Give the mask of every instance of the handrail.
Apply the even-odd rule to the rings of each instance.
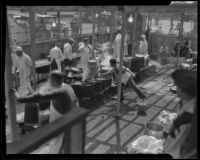
[[[30,133],[26,135],[22,138],[11,143],[7,143],[7,154],[26,154],[31,152],[35,150],[41,145],[55,137],[64,132],[68,131],[74,126],[79,123],[84,123],[86,117],[89,113],[88,109],[80,108],[79,109],[75,111],[71,111],[67,113],[60,118],[53,122],[49,124],[37,129]]]

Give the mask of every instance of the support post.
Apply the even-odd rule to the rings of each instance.
[[[150,16],[150,20],[149,20],[150,22],[149,23],[151,23],[149,24],[149,33],[148,33],[148,44],[150,39],[151,25],[152,25],[152,16],[150,12],[149,15]],[[149,46],[149,44],[148,45]],[[149,48],[149,47],[148,47]],[[149,49],[148,50],[149,50]]]
[[[111,17],[110,30],[110,40],[111,44],[113,41],[113,27],[114,15],[113,16],[114,13],[115,12],[111,11]]]
[[[120,54],[120,67],[119,72],[118,87],[118,92],[117,107],[117,116],[119,116],[120,108],[121,91],[122,87],[121,89],[122,85],[121,86],[122,77],[122,70],[124,55],[124,48],[125,32],[125,28],[126,16],[126,12],[124,11],[124,7],[123,10],[123,15],[122,30],[122,37],[121,41]]]
[[[177,57],[176,68],[177,70],[179,61],[180,50],[182,42],[182,37],[183,27],[184,19],[183,21],[184,13],[182,13],[181,16],[180,26],[179,31],[179,44]]]
[[[132,57],[135,57],[135,39],[136,35],[137,21],[137,16],[138,12],[137,8],[136,8],[134,16],[134,27],[133,34],[132,47]]]
[[[19,137],[17,132],[16,115],[16,107],[14,95],[14,92],[12,92],[13,84],[13,80],[12,69],[11,58],[11,54],[9,38],[8,20],[8,18],[7,16],[6,23],[6,46],[5,63],[5,89],[6,101],[5,105],[7,105],[8,113],[8,118],[9,126],[11,137],[11,141],[14,141],[18,139]]]
[[[95,23],[96,25],[95,20],[96,20],[95,16],[95,12],[93,10],[92,14],[93,20],[93,24],[92,37],[92,47],[93,45],[92,50],[92,56],[93,54],[92,58],[95,59],[96,57],[94,50],[94,47],[95,43],[94,45],[95,33]]]
[[[29,13],[30,15],[30,32],[31,48],[31,52],[30,56],[32,60],[32,72],[33,76],[32,74],[33,78],[33,88],[35,91],[36,87],[36,80],[35,65],[35,54],[34,56],[35,52],[35,12],[33,8],[31,8]]]
[[[60,25],[61,27],[60,22],[60,10],[57,11],[58,24],[58,28],[57,26],[58,30],[58,42],[61,42],[61,32],[60,28],[61,30]]]
[[[82,41],[82,9],[80,7],[80,41]]]

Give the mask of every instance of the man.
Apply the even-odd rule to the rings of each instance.
[[[163,45],[160,47],[160,51],[161,63],[163,65],[167,64],[168,60],[169,53],[168,48],[164,42]]]
[[[180,106],[177,114],[178,114],[177,118],[175,119],[170,129],[169,135],[165,143],[165,150],[164,152],[169,154],[175,158],[181,158],[181,147],[185,141],[187,137],[187,133],[190,128],[195,106],[195,98],[197,86],[197,73],[196,71],[192,71],[181,69],[173,72],[171,76],[175,82],[176,88],[176,92],[181,101],[181,105]]]
[[[118,59],[120,58],[121,46],[121,41],[122,37],[121,30],[119,30],[117,35],[116,36],[113,46],[113,50],[114,54],[113,57]],[[125,33],[124,46],[124,56],[127,56],[128,54],[128,42],[130,39],[130,38],[127,32]]]
[[[146,97],[142,92],[136,85],[133,79],[134,79],[135,75],[127,68],[123,66],[122,71],[123,75],[122,76],[122,86],[124,85],[129,84],[134,90],[138,96],[142,99],[146,98]],[[101,76],[103,76],[112,75],[114,83],[118,83],[119,75],[119,66],[117,66],[117,62],[116,59],[112,58],[111,57],[110,62],[111,69],[105,73],[102,73]],[[124,99],[123,92],[123,87],[122,87],[121,98],[122,101]]]
[[[148,50],[148,43],[146,39],[146,35],[142,34],[144,35],[141,35],[142,40],[140,42],[139,50],[139,54],[142,54],[144,57],[144,65],[145,67],[148,66],[148,57],[149,59]]]
[[[122,37],[121,32],[119,29],[118,32],[114,41],[113,48],[113,52],[114,52],[113,56],[114,58],[118,58],[119,59],[120,58],[120,54],[121,42],[121,35]]]
[[[22,47],[18,46],[17,48],[16,46],[16,53],[18,57],[18,60],[17,58],[14,68],[15,66],[14,73],[15,77],[17,77],[16,73],[18,69],[19,72],[19,76],[20,84],[18,91],[18,93],[20,96],[24,96],[28,94],[33,92],[30,82],[32,73],[32,63],[31,59],[28,55],[23,52]]]
[[[92,58],[93,56],[93,46],[89,43],[89,39],[87,38],[84,39],[85,47],[87,47],[89,50],[89,58]]]
[[[89,50],[87,46],[88,42],[87,44],[88,39],[85,39],[83,44],[82,42],[79,43],[79,47],[78,51],[79,51],[81,55],[80,64],[80,68],[84,69],[83,70],[83,76],[82,81],[85,81],[88,77],[88,68],[89,54]]]
[[[72,39],[68,39],[66,43],[64,45],[64,62],[65,66],[72,66],[72,45],[74,42]]]
[[[55,47],[50,50],[50,54],[51,64],[54,59],[55,59],[57,66],[59,71],[62,71],[61,62],[62,59],[64,58],[62,52],[60,48],[60,43],[57,43],[53,46]]]
[[[71,86],[67,84],[64,84],[63,79],[63,73],[57,70],[55,70],[50,73],[49,80],[50,85],[49,89],[43,89],[43,91],[38,91],[38,92],[28,96],[24,97],[17,98],[17,101],[21,103],[35,103],[47,101],[51,100],[50,113],[50,122],[54,121],[59,118],[66,113],[74,109],[80,108],[79,107],[79,105],[78,100]],[[50,154],[57,154],[60,150],[63,142],[63,138],[64,134],[62,134],[57,137],[51,140],[50,143]]]

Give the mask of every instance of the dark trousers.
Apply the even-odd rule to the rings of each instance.
[[[73,65],[73,61],[70,59],[64,59],[64,65],[67,66],[72,67]]]

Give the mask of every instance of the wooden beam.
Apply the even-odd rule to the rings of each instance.
[[[27,154],[33,151],[46,142],[57,136],[66,131],[70,131],[71,129],[74,130],[70,132],[74,133],[75,129],[72,127],[75,126],[78,124],[86,122],[85,121],[86,116],[88,116],[89,112],[88,110],[83,108],[80,108],[76,111],[71,111],[65,114],[61,117],[57,119],[51,123],[44,126],[33,131],[28,134],[23,136],[21,139],[16,141],[12,143],[7,143],[7,154]],[[75,149],[75,146],[67,146],[70,147],[74,147]],[[72,137],[69,138],[72,139]],[[74,141],[74,140],[75,139],[71,140]]]
[[[127,12],[123,11],[123,15],[122,30],[121,44],[120,51],[120,65],[119,72],[118,87],[118,92],[117,107],[117,113],[116,111],[117,116],[119,116],[120,108],[121,101],[120,103],[121,96],[121,91],[122,87],[121,89],[122,85],[121,83],[122,79],[122,70],[124,55],[124,47],[125,33],[125,29],[126,17],[126,13]]]
[[[114,19],[114,14],[113,16],[114,12],[111,12],[111,17],[110,30],[110,42],[113,43],[113,29],[114,23],[113,25]]]
[[[82,43],[82,9],[80,7],[79,11],[80,9],[80,40]]]
[[[133,35],[132,48],[132,57],[135,57],[135,39],[136,35],[137,21],[137,16],[138,12],[139,11],[135,10],[134,19],[134,26]]]
[[[152,16],[150,12],[149,14],[150,18],[149,30],[148,37],[148,46],[149,46],[150,35],[151,31],[152,20]],[[150,47],[148,47],[148,48],[149,48]]]
[[[36,80],[35,65],[35,54],[34,56],[35,52],[35,11],[32,9],[31,8],[29,13],[30,15],[30,32],[31,48],[31,52],[30,56],[32,60],[32,73],[33,75],[32,74],[33,80],[33,88],[35,91],[36,87]]]
[[[181,18],[179,32],[179,44],[177,57],[176,68],[177,70],[179,61],[180,50],[182,42],[182,38],[183,26],[184,21],[183,16],[184,18],[184,13],[182,13]]]
[[[58,42],[61,42],[61,30],[60,25],[61,27],[60,18],[60,10],[57,11],[58,27],[57,26],[58,30],[57,32],[58,34]]]
[[[96,56],[94,51],[94,47],[95,43],[94,45],[95,37],[95,27],[96,23],[95,22],[96,20],[95,15],[95,11],[93,11],[92,14],[93,21],[92,32],[92,47],[93,45],[92,50],[92,56],[93,54],[92,58],[95,59],[96,59]]]
[[[16,141],[19,137],[17,131],[16,114],[16,107],[14,95],[14,92],[12,92],[14,79],[13,78],[12,70],[11,55],[10,45],[9,36],[8,22],[8,18],[7,16],[6,23],[6,46],[5,63],[5,87],[6,103],[8,111],[8,121],[10,132],[11,137],[11,141]]]

